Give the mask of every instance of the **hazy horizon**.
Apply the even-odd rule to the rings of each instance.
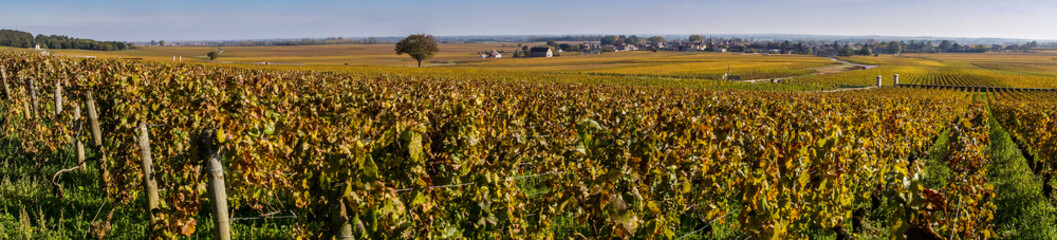
[[[997,38],[1057,40],[1057,6],[1057,2],[1011,1],[996,2],[977,0],[960,1],[946,0],[919,1],[833,0],[797,0],[791,1],[761,0],[742,2],[705,2],[670,0],[649,2],[620,0],[571,2],[547,0],[530,3],[512,3],[472,0],[455,3],[426,1],[343,2],[325,1],[302,3],[276,1],[236,2],[215,2],[192,0],[177,2],[96,1],[7,2],[7,12],[0,16],[0,28],[28,31],[34,34],[59,35],[100,40],[137,41],[163,40],[172,41],[387,36],[400,36],[415,33],[427,33],[440,36],[629,34],[636,33],[666,35],[697,34],[772,34],[808,35],[979,38]]]

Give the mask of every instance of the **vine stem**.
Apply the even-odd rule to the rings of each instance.
[[[57,196],[61,199],[64,194],[62,189],[62,185],[57,182],[58,178],[61,174],[79,169],[83,169],[86,161],[80,161],[77,165],[71,168],[61,170],[55,173],[50,181],[55,189]],[[80,134],[83,126],[83,121],[79,122],[76,129],[75,139],[79,139]],[[83,156],[83,149],[77,153],[79,158]],[[64,158],[64,161],[69,158]]]
[[[733,211],[728,211],[727,213],[710,221],[704,226],[684,235],[676,240],[680,240],[704,230],[705,229],[712,225],[714,222],[726,217],[727,216],[733,213]]]
[[[552,175],[565,173],[565,171],[553,171],[539,174],[510,177],[503,181],[514,181],[522,179],[527,178],[542,176]],[[449,188],[459,187],[464,186],[474,185],[476,183],[465,183],[461,184],[453,184],[445,185],[429,186],[428,189]],[[398,189],[397,192],[404,192],[413,190],[413,188],[405,188],[401,189]]]

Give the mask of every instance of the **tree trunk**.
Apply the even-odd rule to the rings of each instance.
[[[216,149],[212,141],[215,137],[213,130],[207,130],[203,135],[203,145],[205,148],[207,156],[207,165],[209,177],[209,184],[208,189],[210,200],[214,205],[212,213],[214,218],[215,232],[214,239],[225,240],[230,240],[230,221],[228,213],[227,195],[226,193],[222,166],[221,161],[220,149]]]
[[[86,93],[86,104],[88,109],[89,121],[91,129],[91,133],[94,141],[93,146],[98,156],[100,175],[100,187],[105,187],[109,179],[109,173],[107,163],[107,156],[105,147],[103,146],[103,142],[101,134],[100,125],[93,95],[91,91]]]
[[[152,223],[155,216],[155,212],[158,208],[159,204],[159,196],[157,184],[154,174],[152,157],[149,140],[149,133],[145,121],[140,123],[138,129],[140,133],[138,139],[139,152],[142,162],[142,166],[144,181],[144,185],[148,200],[148,205]]]
[[[422,66],[422,60],[420,59],[416,59],[418,63],[418,67],[421,68]]]

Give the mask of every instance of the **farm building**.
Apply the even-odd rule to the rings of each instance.
[[[529,56],[532,57],[553,57],[553,51],[548,47],[534,47],[530,49]]]
[[[690,44],[689,45],[689,50],[686,51],[703,51],[707,49],[707,44],[703,43],[692,43]]]
[[[493,49],[493,50],[481,54],[481,58],[501,58],[502,56],[502,54],[496,50]]]
[[[618,46],[617,49],[618,52],[623,51],[635,51],[639,50],[639,47],[635,45],[631,44],[624,44],[626,45]]]
[[[707,49],[707,45],[704,43],[685,42],[679,41],[681,42],[675,42],[669,45],[668,44],[668,49],[674,51],[679,51],[692,52],[703,51]]]

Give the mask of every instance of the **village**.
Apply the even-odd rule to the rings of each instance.
[[[716,52],[725,53],[725,52],[769,55],[774,54],[795,54],[814,55],[824,57],[885,54],[916,53],[970,53],[993,52],[1029,52],[1039,44],[1032,42],[1021,44],[1010,43],[1004,44],[961,44],[946,40],[934,42],[925,40],[911,41],[840,40],[826,41],[814,40],[794,41],[786,40],[780,41],[737,38],[706,38],[700,35],[690,35],[687,39],[667,40],[661,36],[653,36],[646,38],[641,38],[634,35],[608,35],[599,37],[589,38],[589,41],[563,41],[547,40],[545,44],[530,47],[518,42],[518,48],[510,54],[514,57],[553,57],[565,55],[581,55],[636,51]],[[501,58],[509,52],[493,49],[479,53],[481,58]]]

